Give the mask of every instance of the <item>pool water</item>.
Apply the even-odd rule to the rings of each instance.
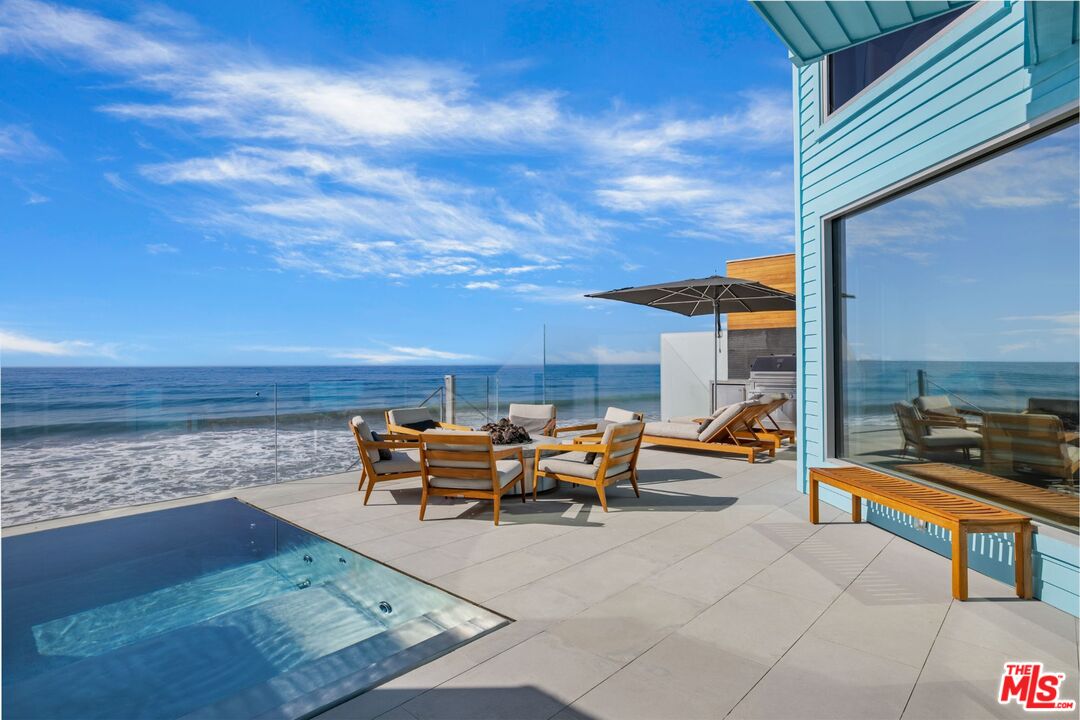
[[[224,500],[9,537],[2,540],[3,717],[8,718],[60,718],[299,717],[314,714],[506,623],[506,619],[235,500]]]

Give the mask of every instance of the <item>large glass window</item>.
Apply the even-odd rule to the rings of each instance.
[[[1080,361],[1080,133],[1076,122],[911,192],[837,221],[834,225],[838,389],[838,453],[841,457],[982,497],[1075,530],[1078,506]]]
[[[971,6],[961,8],[832,54],[827,58],[828,88],[828,113],[840,107],[925,43]]]

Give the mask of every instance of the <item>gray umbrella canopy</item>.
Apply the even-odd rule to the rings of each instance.
[[[666,310],[690,317],[710,314],[714,316],[714,387],[717,382],[720,326],[720,315],[727,313],[796,310],[796,297],[790,293],[752,281],[713,275],[709,277],[627,288],[586,295],[585,297],[617,300]],[[715,411],[715,389],[710,394],[710,407]]]
[[[684,280],[645,286],[631,287],[587,295],[587,297],[616,300],[663,309],[687,316],[747,312],[795,310],[795,295],[752,281],[720,276],[712,276],[705,278]]]

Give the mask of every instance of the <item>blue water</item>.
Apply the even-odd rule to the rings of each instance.
[[[9,718],[174,718],[198,711],[212,717],[249,718],[287,705],[286,716],[300,716],[419,662],[399,654],[404,650],[441,651],[505,622],[502,618],[237,501],[227,500],[5,538],[2,545],[3,717]]]
[[[965,362],[927,361],[879,361],[861,360],[846,363],[844,389],[847,416],[854,426],[894,426],[893,402],[911,402],[918,394],[917,371],[921,369],[927,372],[929,395],[948,395],[955,406],[995,412],[1020,412],[1026,409],[1028,397],[1077,399],[1080,395],[1080,364],[1067,362]]]
[[[3,445],[2,523],[6,525],[253,485],[346,471],[358,459],[346,420],[360,413],[380,430],[385,409],[427,404],[437,412],[445,374],[457,376],[457,421],[474,427],[506,415],[509,402],[555,402],[560,420],[566,423],[596,418],[610,405],[640,411],[652,419],[659,414],[659,367],[654,365],[558,365],[545,368],[528,366],[101,368],[5,368],[0,379],[0,439]]]

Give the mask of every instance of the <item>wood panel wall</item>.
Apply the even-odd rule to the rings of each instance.
[[[789,292],[796,292],[796,257],[794,253],[731,261],[726,263],[725,276],[757,281],[765,285]],[[767,329],[774,328],[796,328],[796,311],[778,311],[776,312],[738,313],[728,314],[727,330]]]

